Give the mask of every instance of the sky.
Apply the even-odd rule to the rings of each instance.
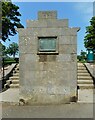
[[[86,51],[85,47],[84,46],[84,38],[86,30],[86,26],[89,26],[90,24],[90,22],[89,22],[93,15],[93,2],[12,2],[15,4],[18,6],[19,6],[19,12],[20,12],[22,16],[20,17],[21,21],[21,22],[24,26],[25,28],[26,26],[26,20],[37,20],[37,15],[38,11],[39,11],[56,10],[58,15],[58,19],[69,19],[69,27],[80,27],[80,31],[77,34],[77,54],[80,54],[81,49],[82,50]],[[18,44],[18,38],[19,40],[18,34],[13,37],[10,37],[11,41],[8,41],[8,40],[4,43],[3,41],[3,45],[4,44],[7,46],[13,42],[17,42]]]

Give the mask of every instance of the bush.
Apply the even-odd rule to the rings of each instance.
[[[13,63],[19,63],[19,58],[14,58],[16,59],[12,58],[8,58],[10,57],[4,59],[4,65],[11,65]]]

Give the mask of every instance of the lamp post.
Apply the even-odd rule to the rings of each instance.
[[[4,66],[5,68],[4,61],[4,60],[6,56],[4,54],[2,57],[2,63],[3,71],[2,75],[3,73],[2,80],[2,89],[4,87],[5,79],[5,73]]]
[[[4,74],[5,76],[4,69],[4,56],[2,57],[2,61],[3,73],[3,83],[4,81]]]

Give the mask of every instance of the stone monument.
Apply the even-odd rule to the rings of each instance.
[[[19,41],[20,59],[19,68],[20,76],[19,74],[20,80],[20,100],[32,105],[45,104],[55,104],[70,103],[71,100],[77,96],[77,32],[79,31],[79,27],[75,27],[71,28],[68,25],[68,19],[57,19],[57,12],[55,11],[39,11],[38,14],[38,20],[27,20],[27,27],[18,29],[19,35]]]

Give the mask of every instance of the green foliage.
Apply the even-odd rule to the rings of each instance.
[[[2,56],[8,57],[7,56],[7,51],[6,46],[2,44]]]
[[[10,2],[2,2],[2,40],[5,41],[6,41],[6,39],[10,40],[9,37],[9,36],[13,36],[18,33],[16,32],[15,28],[23,28],[23,26],[20,22],[19,16],[21,16],[21,15],[18,11],[19,7],[15,5]]]
[[[84,51],[82,49],[80,55],[77,56],[77,59],[82,62],[85,62],[87,58],[87,53]]]
[[[95,49],[95,16],[91,18],[93,19],[90,20],[90,26],[87,26],[86,29],[86,36],[84,38],[84,44],[86,48],[91,48]]]
[[[19,51],[18,46],[18,44],[14,42],[12,44],[11,43],[7,49],[6,48],[7,54],[12,55],[13,55],[13,58],[15,58],[15,56],[18,52]]]
[[[17,61],[13,58],[8,57],[4,59],[4,65],[11,65],[13,63],[17,63]]]

